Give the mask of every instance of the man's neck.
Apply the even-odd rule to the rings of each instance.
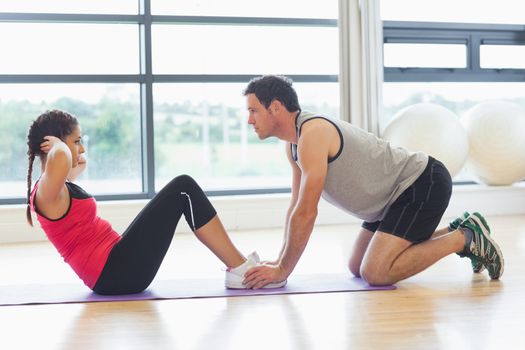
[[[275,135],[281,140],[296,144],[298,142],[297,138],[296,125],[296,121],[297,115],[301,112],[298,111],[290,113],[288,111],[285,116],[281,119],[281,123],[278,129],[279,134]]]

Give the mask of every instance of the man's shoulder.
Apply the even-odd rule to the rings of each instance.
[[[308,122],[303,124],[301,129],[300,138],[321,138],[326,135],[330,134],[331,129],[333,129],[333,125],[325,119],[317,118],[319,119],[313,119]]]

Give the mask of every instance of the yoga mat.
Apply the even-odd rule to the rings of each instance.
[[[287,285],[281,288],[269,289],[245,290],[225,289],[223,279],[183,279],[164,281],[154,281],[147,290],[141,293],[124,295],[99,295],[92,292],[80,282],[76,284],[56,284],[8,285],[0,286],[0,306],[36,304],[79,303],[116,301],[149,300],[229,297],[263,295],[292,294],[340,292],[382,290],[391,290],[397,288],[393,286],[372,287],[359,278],[353,278],[346,274],[313,274],[311,275],[300,275],[289,278]]]

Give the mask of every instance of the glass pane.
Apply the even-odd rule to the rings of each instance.
[[[28,23],[0,23],[0,44],[2,48],[2,56],[0,60],[0,74],[137,74],[139,70],[139,62],[138,25],[86,24],[68,24],[64,23],[56,24]]]
[[[315,0],[289,0],[285,1],[277,0],[253,1],[237,0],[192,0],[179,1],[167,0],[151,0],[151,10],[153,14],[166,15],[185,15],[208,16],[233,16],[256,17],[270,17],[311,18],[329,18],[336,19],[338,15],[338,0],[332,0],[319,1]]]
[[[28,128],[34,119],[47,110],[56,108],[67,111],[78,117],[81,125],[88,164],[88,168],[78,181],[90,194],[107,194],[137,192],[142,192],[141,165],[141,143],[139,97],[139,85],[93,84],[88,85],[74,84],[58,84],[54,85],[42,84],[20,84],[12,85],[0,84],[0,136],[0,147],[3,151],[0,154],[0,197],[5,198],[25,197],[27,170],[26,141]],[[36,180],[40,173],[40,166],[36,161],[33,170],[33,179]]]
[[[520,0],[501,0],[497,1],[489,0],[432,0],[428,1],[414,0],[381,0],[380,12],[382,20],[409,21],[451,22],[470,23],[521,24],[525,24],[525,17],[523,14],[523,2]]]
[[[482,68],[508,68],[521,69],[525,68],[525,46],[509,45],[481,45],[480,50],[480,64]]]
[[[158,25],[153,27],[153,73],[163,74],[276,74],[338,74],[338,28],[317,27],[313,28],[303,27],[233,26]],[[316,48],[314,49],[304,49],[304,53],[293,48]]]
[[[525,107],[525,98],[523,94],[525,87],[525,83],[470,83],[448,82],[416,83],[392,83],[383,83],[383,94],[384,110],[383,117],[379,124],[382,131],[385,128],[396,113],[406,107],[420,102],[435,103],[445,107],[455,113],[460,117],[466,113],[470,108],[482,102],[490,100],[503,100],[520,104],[521,106]],[[464,170],[453,179],[456,181],[471,181],[472,177]]]
[[[444,68],[466,68],[466,45],[446,44],[384,44],[384,67],[417,67],[421,68],[425,67]]]
[[[16,12],[39,13],[61,13],[102,14],[138,14],[138,1],[106,0],[91,0],[87,1],[83,0],[18,0],[14,1],[6,0],[0,0],[0,12]]]
[[[247,115],[244,97],[241,93],[247,84],[158,84],[154,85],[154,101],[156,189],[160,190],[170,179],[181,174],[189,174],[196,178],[205,190],[251,189],[258,188],[285,188],[290,186],[290,167],[284,152],[284,143],[274,138],[260,141],[247,122]],[[298,83],[294,85],[300,98],[302,108],[321,112],[337,117],[339,105],[339,84],[329,83]]]

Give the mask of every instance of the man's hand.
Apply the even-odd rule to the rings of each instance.
[[[289,276],[282,269],[279,265],[272,265],[266,264],[264,265],[256,266],[248,270],[245,275],[244,283],[246,288],[251,289],[257,289],[261,288],[270,283],[281,282],[285,280]]]

